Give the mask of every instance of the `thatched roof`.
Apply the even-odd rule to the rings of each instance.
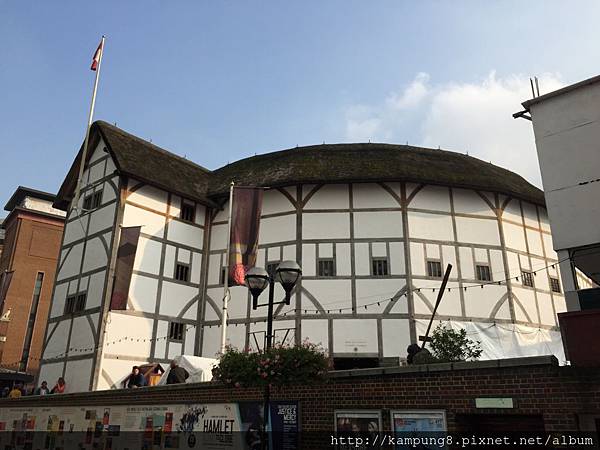
[[[124,131],[104,121],[97,121],[92,124],[90,132],[90,143],[89,148],[93,148],[97,145],[98,139],[102,138],[120,173],[169,191],[209,205],[213,205],[212,201],[206,197],[210,176],[209,170],[189,160],[174,154],[138,137]],[[64,210],[72,197],[77,178],[82,152],[81,148],[74,162],[57,195],[58,199],[54,206]],[[92,156],[89,151],[87,157]]]
[[[410,146],[378,143],[357,143],[353,144],[328,144],[295,148],[251,157],[233,163],[213,171],[209,195],[223,195],[232,180],[239,184],[254,186],[280,186],[298,183],[402,181],[468,188],[506,194],[538,204],[544,205],[543,192],[515,173],[476,158],[455,152]]]
[[[105,122],[99,121],[92,125],[93,137],[102,136],[120,171],[137,179],[208,204],[227,194],[231,180],[240,185],[274,187],[294,184],[400,181],[450,186],[488,191],[509,195],[537,204],[544,205],[543,192],[515,173],[476,158],[455,152],[410,146],[376,143],[332,144],[301,147],[264,154],[243,159],[213,171],[208,170],[188,160],[171,153]],[[58,194],[59,199],[67,200],[69,191],[75,184],[79,155]]]

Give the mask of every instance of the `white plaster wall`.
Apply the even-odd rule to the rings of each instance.
[[[449,188],[445,187],[427,185],[422,188],[414,197],[410,203],[408,208],[423,209],[448,212],[451,212],[450,203]]]
[[[149,185],[144,185],[139,187],[134,191],[129,193],[127,197],[127,202],[131,202],[140,205],[162,213],[167,213],[167,206],[168,196],[167,192]],[[130,180],[129,185],[129,190],[137,186],[139,182],[136,180]]]
[[[381,278],[377,279],[362,279],[356,281],[357,314],[362,314],[383,313],[384,309],[389,305],[389,299],[395,296],[406,284],[405,280],[401,279],[390,279]],[[406,296],[403,296],[396,304],[393,309],[394,313],[408,313]],[[381,304],[369,305],[378,301],[381,300]],[[367,309],[364,309],[364,305],[368,305]]]
[[[313,209],[349,209],[349,198],[348,185],[344,184],[329,184],[323,186],[315,193],[311,197],[306,204],[304,209],[308,210]],[[305,185],[303,188],[303,198],[304,200],[314,187],[314,186]]]
[[[81,316],[73,318],[73,325],[71,333],[71,345],[74,345],[76,349],[82,350],[88,348],[95,348],[94,331],[91,327],[87,318]],[[81,355],[87,353],[92,353],[93,350],[88,350],[84,351],[79,351],[74,354],[76,355]]]
[[[143,276],[138,274],[133,274],[129,291],[129,300],[134,310],[143,312],[154,313],[155,309],[157,294],[158,280]]]
[[[524,232],[522,226],[515,225],[509,222],[503,221],[503,230],[505,241],[506,248],[513,249],[522,251],[526,251],[526,245]]]
[[[103,351],[108,354],[128,356],[146,356],[150,354],[150,348],[151,344],[149,340],[152,336],[153,323],[152,319],[125,314],[110,310],[105,330],[106,332],[104,339],[105,343]]]
[[[162,287],[161,302],[159,312],[161,314],[177,317],[187,303],[194,297],[198,295],[198,288],[167,281],[164,281]]]
[[[276,242],[290,241],[296,239],[296,215],[284,215],[286,216],[281,216],[266,218],[262,218],[260,224],[260,229],[259,244],[268,244]]]
[[[151,212],[126,203],[124,210],[122,225],[124,227],[141,226],[141,232],[145,234],[163,238],[164,233],[165,219],[163,216]]]
[[[133,268],[134,270],[149,273],[155,275],[159,275],[160,269],[161,248],[162,246],[160,242],[151,240],[144,237],[140,236],[138,241],[138,245],[135,257]]]
[[[89,390],[90,381],[93,362],[93,358],[88,358],[90,359],[76,360],[67,362],[64,376],[66,385],[65,391],[66,393],[75,392],[84,392]]]
[[[411,239],[425,239],[447,241],[453,241],[453,232],[451,216],[447,215],[426,213],[410,211],[408,213],[409,235]]]
[[[220,353],[221,341],[221,328],[218,326],[205,326],[203,330],[203,337],[202,356],[209,357],[214,357]],[[228,333],[231,328],[233,327],[228,327]]]
[[[385,188],[378,184],[372,183],[359,183],[352,185],[353,193],[353,205],[355,209],[366,208],[398,208],[401,206],[394,197]]]
[[[600,89],[597,82],[551,98],[531,106],[531,111],[538,155],[548,210],[552,225],[555,249],[563,249],[600,242],[600,229],[597,225],[600,221],[600,183],[591,183],[579,186],[579,183],[597,179],[600,172],[600,162],[598,158],[599,110]]]
[[[166,344],[168,342],[164,339],[160,339],[155,342],[155,349],[154,358],[167,359],[166,350]],[[169,322],[164,320],[158,320],[157,327],[157,332],[156,336],[161,337],[168,336],[169,330]]]
[[[304,244],[302,247],[302,264],[303,276],[316,276],[316,244]]]
[[[348,243],[335,243],[336,257],[336,272],[337,276],[347,276],[351,275],[351,245]]]
[[[295,208],[287,197],[276,189],[265,190],[263,196],[263,202],[262,215],[271,214],[281,213],[289,211],[295,211]]]
[[[56,326],[56,330],[54,324],[49,325],[48,329],[49,337],[43,353],[45,359],[50,359],[62,356],[66,350],[70,323],[70,320],[62,320]],[[53,332],[51,336],[49,335]]]
[[[108,266],[108,257],[105,246],[103,244],[100,237],[88,239],[85,251],[85,256],[83,266],[83,272],[91,271],[97,269]],[[109,247],[110,245],[110,234],[104,235],[105,241]]]
[[[168,240],[176,242],[193,248],[202,249],[204,231],[200,228],[176,219],[172,219],[169,224],[167,236]]]
[[[478,244],[491,245],[500,245],[499,231],[498,224],[496,220],[460,217],[456,217],[456,225],[458,241]]]
[[[63,367],[63,363],[62,362],[58,363],[44,363],[40,368],[39,376],[37,382],[37,386],[41,385],[42,381],[47,381],[47,384],[52,388],[56,382],[58,378],[62,376]]]
[[[409,321],[405,319],[383,319],[382,323],[383,357],[406,357],[407,353],[406,349],[411,344],[410,340]]]
[[[303,239],[321,239],[344,238],[349,238],[350,234],[350,218],[349,214],[345,212],[337,213],[310,213],[304,212],[302,218],[303,222],[302,227],[302,231]]]
[[[303,288],[309,292],[313,296],[317,299],[324,309],[335,309],[352,307],[351,285],[350,280],[330,279],[332,280],[303,280]],[[303,308],[316,309],[317,307],[303,292],[302,301]]]
[[[64,235],[63,246],[71,243],[81,239],[85,236],[85,233],[90,215],[84,215],[79,218],[65,223],[64,231]]]
[[[302,320],[302,341],[307,340],[312,343],[319,344],[324,348],[322,349],[328,350],[328,320],[316,319],[311,320]]]
[[[50,318],[62,315],[64,310],[67,293],[68,283],[60,283],[55,285],[54,295],[53,296],[50,309]]]
[[[392,211],[387,211],[383,212],[354,212],[354,234],[355,238],[397,238],[402,237],[402,217],[400,212]]]
[[[486,216],[495,218],[496,216],[490,207],[475,191],[470,190],[453,188],[452,190],[454,207],[455,213],[464,214],[469,214]]]
[[[377,325],[377,321],[372,319],[338,319],[333,321],[333,336],[334,340],[333,351],[336,353],[358,353],[363,354],[367,353],[374,354],[378,354]]]
[[[83,248],[83,243],[73,245],[70,251],[64,249],[61,251],[62,257],[62,266],[59,271],[56,277],[57,281],[72,277],[79,274],[81,260]]]

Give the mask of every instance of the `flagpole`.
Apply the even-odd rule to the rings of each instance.
[[[229,276],[230,256],[231,234],[231,223],[233,204],[233,198],[234,182],[232,181],[230,185],[228,222],[226,259],[226,271],[224,279],[224,285],[223,306],[222,313],[221,336],[221,353],[224,354],[226,347],[227,330],[228,308],[228,303],[230,295],[229,290]]]
[[[104,52],[105,37],[103,34],[100,45],[101,51],[99,56],[98,65],[96,72],[92,98],[88,118],[82,156],[79,167],[79,173],[75,193],[72,204],[72,209],[77,210],[80,196],[81,185],[83,180],[83,175],[87,154],[90,130],[93,119],[93,116],[98,85],[102,59]]]

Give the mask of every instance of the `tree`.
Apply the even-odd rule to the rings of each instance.
[[[465,328],[456,331],[441,324],[435,328],[431,337],[431,342],[430,346],[434,357],[441,362],[450,362],[476,360],[481,356],[482,350],[479,341],[474,341],[468,338]]]

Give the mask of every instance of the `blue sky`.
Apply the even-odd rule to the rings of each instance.
[[[373,2],[342,0],[289,2],[271,1],[173,1],[36,2],[0,0],[0,146],[2,154],[0,202],[6,201],[18,184],[56,192],[84,136],[94,73],[88,68],[101,34],[108,35],[95,117],[108,121],[211,169],[243,157],[298,145],[369,140],[426,145],[464,152],[515,170],[540,186],[531,123],[509,117],[529,95],[528,76],[540,76],[542,93],[600,73],[598,2],[524,1],[379,1]]]

